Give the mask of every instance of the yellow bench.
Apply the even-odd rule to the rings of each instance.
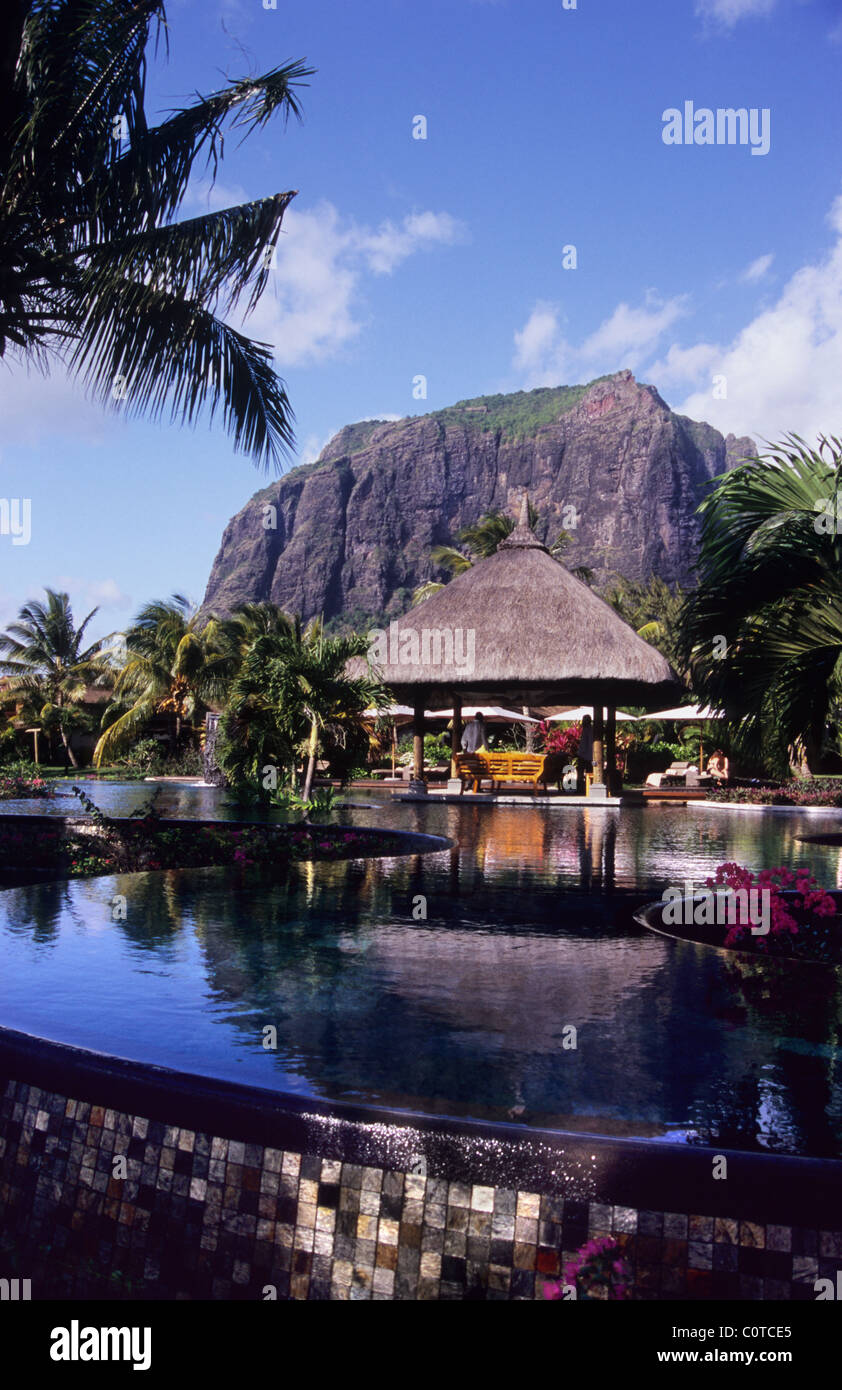
[[[568,762],[558,754],[497,753],[477,752],[472,754],[462,753],[457,755],[455,761],[455,773],[464,783],[469,782],[473,792],[479,791],[483,781],[490,781],[494,792],[500,783],[528,783],[537,788],[539,783],[555,782],[560,788],[564,769]]]

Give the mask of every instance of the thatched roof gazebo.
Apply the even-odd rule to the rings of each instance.
[[[553,558],[528,525],[528,501],[524,496],[520,522],[492,556],[479,561],[373,638],[370,657],[384,683],[415,712],[415,778],[423,781],[423,717],[425,706],[494,703],[522,706],[584,704],[594,707],[594,774],[599,784],[602,772],[603,708],[608,707],[610,725],[616,705],[632,703],[650,708],[674,698],[682,688],[664,656],[635,633],[613,609]],[[458,748],[458,719],[454,718],[454,749]]]

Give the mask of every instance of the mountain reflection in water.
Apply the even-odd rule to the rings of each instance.
[[[0,895],[0,1020],[8,1026],[130,1058],[305,1095],[623,1135],[642,1135],[818,1155],[840,1154],[840,978],[835,970],[793,965],[782,981],[748,972],[722,953],[654,936],[632,922],[633,908],[690,879],[699,884],[725,859],[761,867],[806,863],[828,887],[839,884],[840,849],[798,843],[796,836],[838,826],[836,818],[751,816],[670,806],[626,809],[391,803],[381,797],[338,816],[349,823],[391,826],[448,835],[456,846],[431,855],[258,870],[200,870],[145,874],[12,889]],[[179,787],[163,810],[209,815],[209,796]],[[137,793],[112,788],[112,808],[126,813]],[[127,898],[126,921],[113,921],[110,903],[118,892]],[[263,1047],[266,1026],[277,1029],[277,1051]]]

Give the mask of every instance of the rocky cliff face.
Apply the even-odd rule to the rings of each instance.
[[[204,606],[222,612],[245,600],[269,599],[302,616],[363,618],[399,615],[409,606],[412,589],[425,578],[445,578],[429,559],[432,546],[453,542],[459,529],[492,509],[514,513],[525,488],[539,513],[538,534],[552,541],[563,528],[574,538],[564,558],[568,566],[587,565],[595,571],[597,587],[618,574],[644,580],[654,573],[670,582],[689,582],[697,543],[696,508],[710,479],[756,451],[752,440],[724,437],[711,427],[674,414],[651,386],[640,385],[627,370],[584,386],[480,398],[430,415],[394,422],[366,422],[344,428],[326,447],[315,464],[299,467],[256,494],[227,526],[208,583]]]

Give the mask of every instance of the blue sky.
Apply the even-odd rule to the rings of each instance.
[[[271,342],[295,406],[300,459],[312,459],[335,430],[355,419],[415,414],[483,393],[576,382],[628,366],[676,408],[728,431],[774,439],[786,431],[841,433],[842,348],[842,0],[580,0],[572,10],[557,0],[288,0],[170,0],[170,61],[151,65],[149,111],[162,112],[231,78],[304,57],[317,71],[304,95],[304,124],[272,124],[239,148],[232,137],[214,189],[197,182],[184,213],[297,188],[268,292],[250,321],[252,335]],[[78,614],[100,603],[97,632],[124,627],[142,601],[178,590],[200,600],[224,524],[267,479],[231,447],[222,427],[154,425],[104,415],[57,369],[49,380],[0,367],[0,497],[31,498],[32,532],[28,546],[0,534],[0,624],[46,585],[68,588]],[[663,112],[698,107],[769,110],[770,152],[754,156],[749,145],[666,145]],[[426,117],[427,139],[413,140],[413,117]],[[427,400],[413,399],[413,379],[427,378]],[[576,269],[563,265],[569,246],[576,247]]]

